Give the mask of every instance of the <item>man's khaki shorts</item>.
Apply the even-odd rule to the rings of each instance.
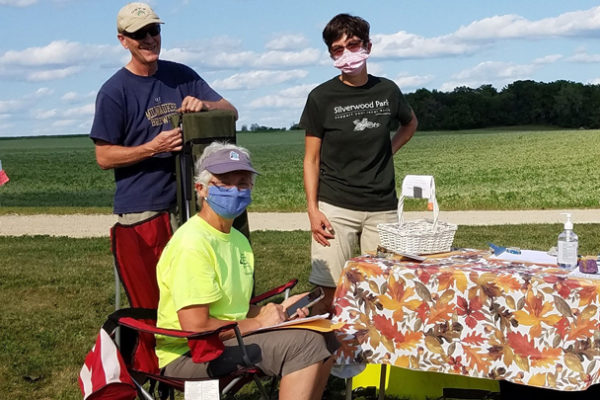
[[[377,225],[381,223],[395,223],[398,219],[396,210],[371,212],[350,210],[319,201],[319,208],[329,220],[334,230],[335,239],[329,239],[330,247],[324,247],[313,238],[311,240],[311,259],[312,269],[308,280],[315,285],[326,287],[336,287],[346,261],[354,256],[360,243],[360,253],[364,254],[370,251],[375,251],[380,243],[377,229]]]

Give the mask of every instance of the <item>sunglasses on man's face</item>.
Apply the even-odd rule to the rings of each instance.
[[[126,36],[135,40],[141,40],[145,39],[148,33],[153,37],[159,35],[161,31],[160,25],[155,24],[140,29],[132,33],[128,32],[121,33]]]

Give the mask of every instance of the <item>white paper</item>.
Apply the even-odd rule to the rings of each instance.
[[[184,400],[220,400],[219,385],[219,380],[206,380],[204,381],[185,381],[184,392]]]
[[[415,198],[415,192],[414,188],[417,187],[421,189],[421,198],[428,199],[432,199],[435,195],[435,185],[434,181],[433,176],[427,175],[406,175],[403,181],[402,186],[402,196],[409,198]]]
[[[489,258],[511,261],[515,261],[535,263],[542,264],[552,264],[557,265],[557,261],[556,256],[550,256],[547,252],[543,251],[527,250],[521,250],[521,254],[515,254],[504,252],[498,255],[493,255]]]
[[[326,319],[329,317],[329,313],[324,314],[312,316],[311,316],[304,318],[296,318],[292,320],[285,321],[281,323],[271,326],[258,329],[259,330],[270,329],[278,327],[293,325],[322,319]]]
[[[571,272],[568,273],[569,277],[575,277],[589,279],[600,279],[600,274],[590,274],[584,273],[579,271],[579,267],[575,267]]]

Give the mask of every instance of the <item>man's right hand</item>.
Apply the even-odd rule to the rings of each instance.
[[[173,152],[180,151],[182,148],[183,139],[182,136],[182,131],[180,127],[175,128],[170,130],[166,130],[159,133],[149,144],[152,149],[153,155],[165,152]]]
[[[321,211],[317,209],[317,210],[308,212],[309,219],[311,227],[311,231],[314,239],[320,244],[326,247],[330,246],[328,239],[332,239],[335,237],[333,228],[325,215]]]

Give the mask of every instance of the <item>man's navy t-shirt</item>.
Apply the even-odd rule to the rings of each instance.
[[[130,147],[137,146],[150,141],[162,131],[170,129],[169,117],[176,113],[184,98],[189,95],[207,101],[219,101],[222,97],[209,86],[199,75],[185,65],[167,61],[159,60],[157,72],[153,76],[147,77],[135,75],[125,68],[120,69],[101,87],[96,100],[96,110],[90,136],[93,140],[101,140],[111,144]],[[114,203],[114,214],[150,211],[168,210],[176,200],[175,158],[173,153],[163,153],[129,166],[114,169],[116,188]]]

